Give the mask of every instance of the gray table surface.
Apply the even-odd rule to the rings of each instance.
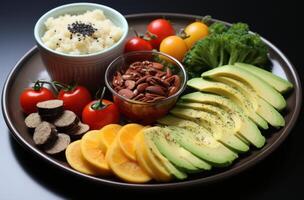
[[[209,1],[205,0],[197,1],[190,0],[186,1],[162,1],[158,0],[144,1],[127,0],[121,1],[115,0],[101,1],[97,2],[116,8],[124,14],[148,12],[176,12],[201,15],[210,14],[216,18],[231,22],[242,21],[249,23],[252,29],[265,37],[275,44],[287,55],[297,68],[300,74],[303,75],[303,34],[299,30],[300,18],[303,19],[303,11],[299,11],[301,6],[296,3],[271,1]],[[80,198],[88,194],[97,195],[104,193],[112,195],[126,193],[131,191],[122,191],[116,192],[115,188],[94,185],[65,174],[32,155],[17,143],[10,134],[2,115],[0,117],[0,199],[47,199]],[[185,190],[171,191],[175,194],[192,193],[198,192],[206,196],[241,199],[303,199],[304,156],[303,143],[304,139],[303,132],[303,114],[297,124],[289,138],[285,141],[281,147],[265,160],[253,168],[241,174],[223,182],[203,187],[197,187]],[[0,14],[0,84],[1,91],[7,75],[17,61],[34,45],[33,28],[36,20],[47,10],[72,1],[61,1],[57,0],[47,1],[36,1],[32,0],[22,1],[1,1]],[[150,192],[149,197],[155,196],[156,192]]]

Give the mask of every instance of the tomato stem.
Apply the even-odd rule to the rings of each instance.
[[[33,88],[35,91],[39,91],[44,84],[50,84],[53,88],[52,82],[47,81],[43,80],[35,80],[37,81],[33,82],[34,84]]]
[[[209,26],[211,23],[212,17],[209,15],[207,15],[201,18],[202,19],[198,19],[195,21],[201,22]]]
[[[131,29],[134,33],[136,37],[139,37],[139,35],[137,31],[131,27]]]
[[[69,84],[71,85],[61,83],[57,81],[52,81],[52,83],[56,88],[57,89],[61,90],[61,89],[65,91],[72,91],[76,88],[77,84],[76,83],[74,84]]]
[[[189,34],[188,36],[184,29],[181,29],[179,33],[178,34],[179,37],[183,39],[189,38],[190,36]]]
[[[40,81],[38,79],[34,84],[34,85],[33,87],[34,91],[39,91],[40,90],[42,86]]]
[[[91,107],[93,110],[100,110],[105,108],[109,105],[105,105],[102,100],[103,100],[104,94],[105,96],[106,87],[103,87],[101,94],[98,99],[99,99],[96,103],[92,104]],[[101,90],[98,90],[96,94],[96,97],[98,97],[98,93],[99,94]]]
[[[157,35],[154,34],[148,31],[147,31],[143,38],[144,40],[149,41],[153,39],[157,39],[158,38]]]
[[[130,29],[134,32],[135,36],[142,39],[146,41],[150,41],[150,40],[155,38],[157,36],[151,33],[148,33],[154,36],[150,36],[149,34],[149,36],[141,34],[139,34],[136,30],[131,27]]]
[[[51,82],[53,81],[39,80],[38,80],[32,83],[34,83],[33,89],[36,91],[39,91],[41,88],[42,86],[43,88],[43,84],[49,84],[56,93],[57,93],[59,92],[57,87],[55,83],[56,81]]]

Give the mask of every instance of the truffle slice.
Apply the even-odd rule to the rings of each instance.
[[[55,155],[53,154],[58,154],[64,151],[65,151],[65,150],[70,143],[71,142],[70,137],[69,135],[61,133],[59,133],[58,136],[57,140],[54,143],[54,144],[46,148],[45,147],[45,152],[48,154]]]
[[[53,120],[58,117],[62,114],[64,109],[63,106],[63,102],[64,101],[55,99],[56,100],[49,100],[40,102],[36,104],[38,111],[39,114],[43,120],[45,120],[49,121]]]
[[[57,136],[57,131],[53,125],[47,122],[41,122],[35,129],[33,136],[34,143],[39,146],[46,145],[50,144],[56,140]]]
[[[75,113],[69,110],[65,110],[58,118],[54,120],[53,124],[55,125],[59,132],[67,132],[68,130],[72,130],[78,124],[79,120],[79,119]]]
[[[25,119],[25,123],[27,127],[31,129],[35,129],[42,121],[40,115],[37,113],[32,113],[28,115]]]

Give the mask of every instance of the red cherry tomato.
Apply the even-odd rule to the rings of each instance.
[[[103,99],[101,104],[100,100],[96,100],[91,102],[83,109],[82,116],[82,121],[87,124],[89,125],[91,130],[101,129],[104,126],[110,124],[114,124],[119,122],[119,112],[117,107],[113,102]]]
[[[89,103],[92,99],[90,92],[85,87],[81,86],[78,86],[74,87],[70,87],[63,89],[60,90],[57,98],[61,100],[63,100],[65,109],[70,110],[74,112],[80,117],[81,117],[83,108]]]
[[[125,52],[137,51],[146,50],[153,50],[153,48],[151,44],[147,41],[141,38],[136,36],[137,37],[133,37],[128,40],[125,45]]]
[[[37,112],[36,104],[39,102],[49,100],[51,99],[55,99],[55,97],[51,90],[47,89],[49,88],[42,87],[41,82],[40,84],[38,80],[33,87],[24,89],[24,90],[21,94],[19,100],[22,108],[25,113],[28,114],[35,112]]]
[[[169,36],[174,35],[175,35],[175,31],[173,27],[169,21],[165,19],[156,19],[149,23],[147,27],[148,35],[148,36],[150,35],[151,40],[149,41],[155,49],[158,49],[160,44],[163,39]]]

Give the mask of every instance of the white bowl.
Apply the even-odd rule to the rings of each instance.
[[[91,3],[74,3],[61,6],[53,9],[44,14],[37,22],[34,29],[34,36],[43,61],[52,79],[61,82],[68,84],[72,82],[76,82],[80,85],[83,85],[87,87],[92,91],[104,85],[104,74],[107,67],[111,61],[123,53],[125,40],[128,33],[128,24],[124,16],[117,11],[109,7],[103,5]],[[49,48],[42,42],[41,38],[44,34],[46,30],[45,23],[48,18],[53,17],[57,17],[66,14],[82,14],[89,10],[94,10],[99,9],[103,11],[106,17],[123,30],[123,34],[120,39],[112,46],[99,52],[82,55],[72,55],[59,52]]]

